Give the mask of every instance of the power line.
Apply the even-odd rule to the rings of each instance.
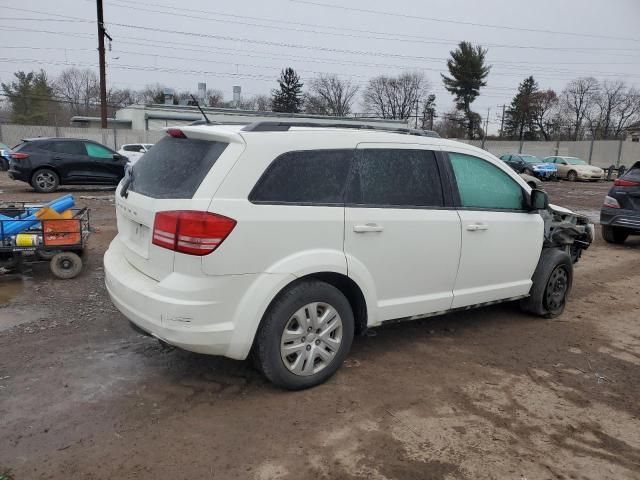
[[[370,9],[366,9],[318,2],[307,0],[289,0],[290,2],[328,8],[338,9],[363,13],[388,16],[411,19],[471,26],[515,31],[522,32],[524,31],[529,32],[572,36],[584,38],[594,38],[640,42],[640,39],[634,38],[582,33],[531,28],[481,23],[432,17],[413,15]]]
[[[263,19],[259,17],[244,16],[221,13],[205,10],[185,9],[166,11],[157,10],[125,4],[117,0],[113,0],[111,4],[116,7],[131,9],[138,11],[151,12],[194,19],[218,22],[228,24],[228,23],[279,30],[286,30],[298,32],[338,36],[342,37],[372,39],[412,43],[449,45],[458,43],[458,40],[436,37],[409,36],[400,34],[371,31],[359,31],[365,33],[369,35],[312,30],[308,28],[329,28],[323,25],[285,21],[281,20]],[[523,49],[576,51],[595,50],[589,47],[544,47],[524,45],[486,43],[482,46],[494,48]],[[235,18],[246,18],[259,21],[278,22],[280,25],[268,25],[236,20],[209,18],[203,18],[201,14],[214,15]],[[165,8],[174,9],[157,3],[136,2],[135,5],[155,6]],[[598,50],[612,51],[610,50],[633,51],[637,49],[629,48],[612,49],[608,48],[594,48]],[[184,10],[196,12],[200,15],[192,15],[180,12]],[[288,27],[282,24],[297,25],[305,28],[298,28]],[[337,31],[342,28],[331,27]],[[359,32],[355,29],[344,29],[349,30]]]
[[[449,45],[458,43],[458,40],[435,37],[424,37],[404,34],[380,32],[322,25],[271,19],[241,15],[235,15],[205,10],[187,9],[182,8],[181,10],[196,12],[202,14],[224,16],[234,18],[245,18],[262,21],[277,22],[280,25],[270,25],[258,24],[244,21],[224,20],[191,15],[177,11],[162,11],[122,4],[119,0],[115,0],[114,7],[134,9],[138,11],[151,12],[194,19],[236,24],[281,30],[287,30],[308,33],[315,33],[325,35],[334,35],[354,38],[377,39],[388,41],[400,41],[404,42]],[[627,51],[636,52],[635,48],[570,47],[545,47],[526,45],[500,44],[487,43],[483,46],[494,48],[523,49],[531,49],[547,51],[573,51],[579,53],[589,53],[595,51]],[[54,14],[49,12],[15,7],[2,6],[7,9],[47,15],[53,15],[82,22],[91,22],[91,20],[70,16]],[[379,36],[348,34],[342,33],[310,30],[306,27],[351,31],[373,34]],[[173,8],[162,4],[143,2],[135,2],[140,5],[155,6],[168,9]],[[300,25],[305,29],[288,27],[281,24]],[[336,8],[354,9],[350,7],[332,6]],[[520,30],[516,28],[504,27],[509,29]],[[313,4],[313,2],[299,2]],[[422,18],[410,16],[408,18]]]

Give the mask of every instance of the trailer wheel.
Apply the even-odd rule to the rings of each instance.
[[[82,271],[82,260],[78,255],[72,252],[61,252],[54,255],[50,262],[50,269],[54,276],[60,279],[71,279],[77,276]]]

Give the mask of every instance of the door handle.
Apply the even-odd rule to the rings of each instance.
[[[57,160],[62,160],[62,158],[58,156],[56,156],[52,159]]]
[[[469,231],[484,231],[488,230],[488,225],[479,223],[480,224],[471,224],[467,225],[466,229]]]
[[[376,233],[382,232],[384,229],[382,226],[374,223],[368,223],[364,225],[354,225],[352,230],[356,233],[367,233],[371,232]]]

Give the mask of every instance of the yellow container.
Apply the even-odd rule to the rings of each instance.
[[[23,247],[28,247],[37,246],[39,243],[39,239],[37,234],[17,234],[15,238],[16,246]]]

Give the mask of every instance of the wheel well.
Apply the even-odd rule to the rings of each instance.
[[[318,280],[329,284],[341,291],[350,303],[353,312],[355,324],[355,335],[362,334],[366,331],[367,325],[367,308],[364,296],[359,286],[351,279],[345,275],[333,272],[318,272],[298,278],[285,286],[274,298],[265,312],[268,312],[275,300],[285,291],[298,283],[310,280]]]

